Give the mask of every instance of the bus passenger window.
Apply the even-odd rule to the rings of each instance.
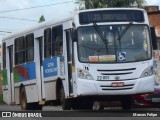
[[[34,35],[32,34],[30,34],[26,36],[26,62],[30,62],[34,60]]]
[[[6,67],[6,43],[3,43],[3,49],[2,47],[3,51],[2,49],[3,55],[3,57],[2,55],[3,59],[3,69],[7,68]]]
[[[15,63],[16,65],[20,64],[25,63],[25,41],[24,37],[18,37],[20,38],[16,38],[15,41]]]
[[[63,54],[62,51],[63,53],[63,31],[62,26],[58,26],[53,28],[52,29],[52,56],[59,56]]]
[[[46,58],[50,58],[51,56],[51,28],[49,28],[45,30],[44,33],[44,57]]]

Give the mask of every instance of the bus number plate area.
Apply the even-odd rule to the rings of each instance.
[[[97,76],[97,80],[109,80],[109,76]]]
[[[112,82],[112,87],[120,87],[124,86],[124,82]]]

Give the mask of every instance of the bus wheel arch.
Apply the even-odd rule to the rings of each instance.
[[[39,102],[27,103],[27,96],[26,92],[25,87],[22,83],[20,86],[20,100],[21,110],[42,110],[42,106],[37,103]]]

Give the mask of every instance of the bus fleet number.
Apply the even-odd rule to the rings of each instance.
[[[109,80],[109,76],[97,76],[97,80]]]

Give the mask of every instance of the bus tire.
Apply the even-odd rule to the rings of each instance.
[[[20,98],[21,110],[42,110],[42,106],[38,104],[38,102],[31,103],[27,103],[27,99],[26,92],[24,87],[22,87],[20,93]]]
[[[60,93],[60,99],[63,111],[64,110],[71,110],[71,101],[70,100],[65,98],[65,94],[63,86],[61,86]]]
[[[21,110],[29,110],[30,106],[27,102],[26,92],[24,87],[22,87],[20,93],[20,100]]]
[[[132,107],[132,96],[131,95],[127,95],[123,97],[121,101],[122,109],[125,110],[130,110]]]

